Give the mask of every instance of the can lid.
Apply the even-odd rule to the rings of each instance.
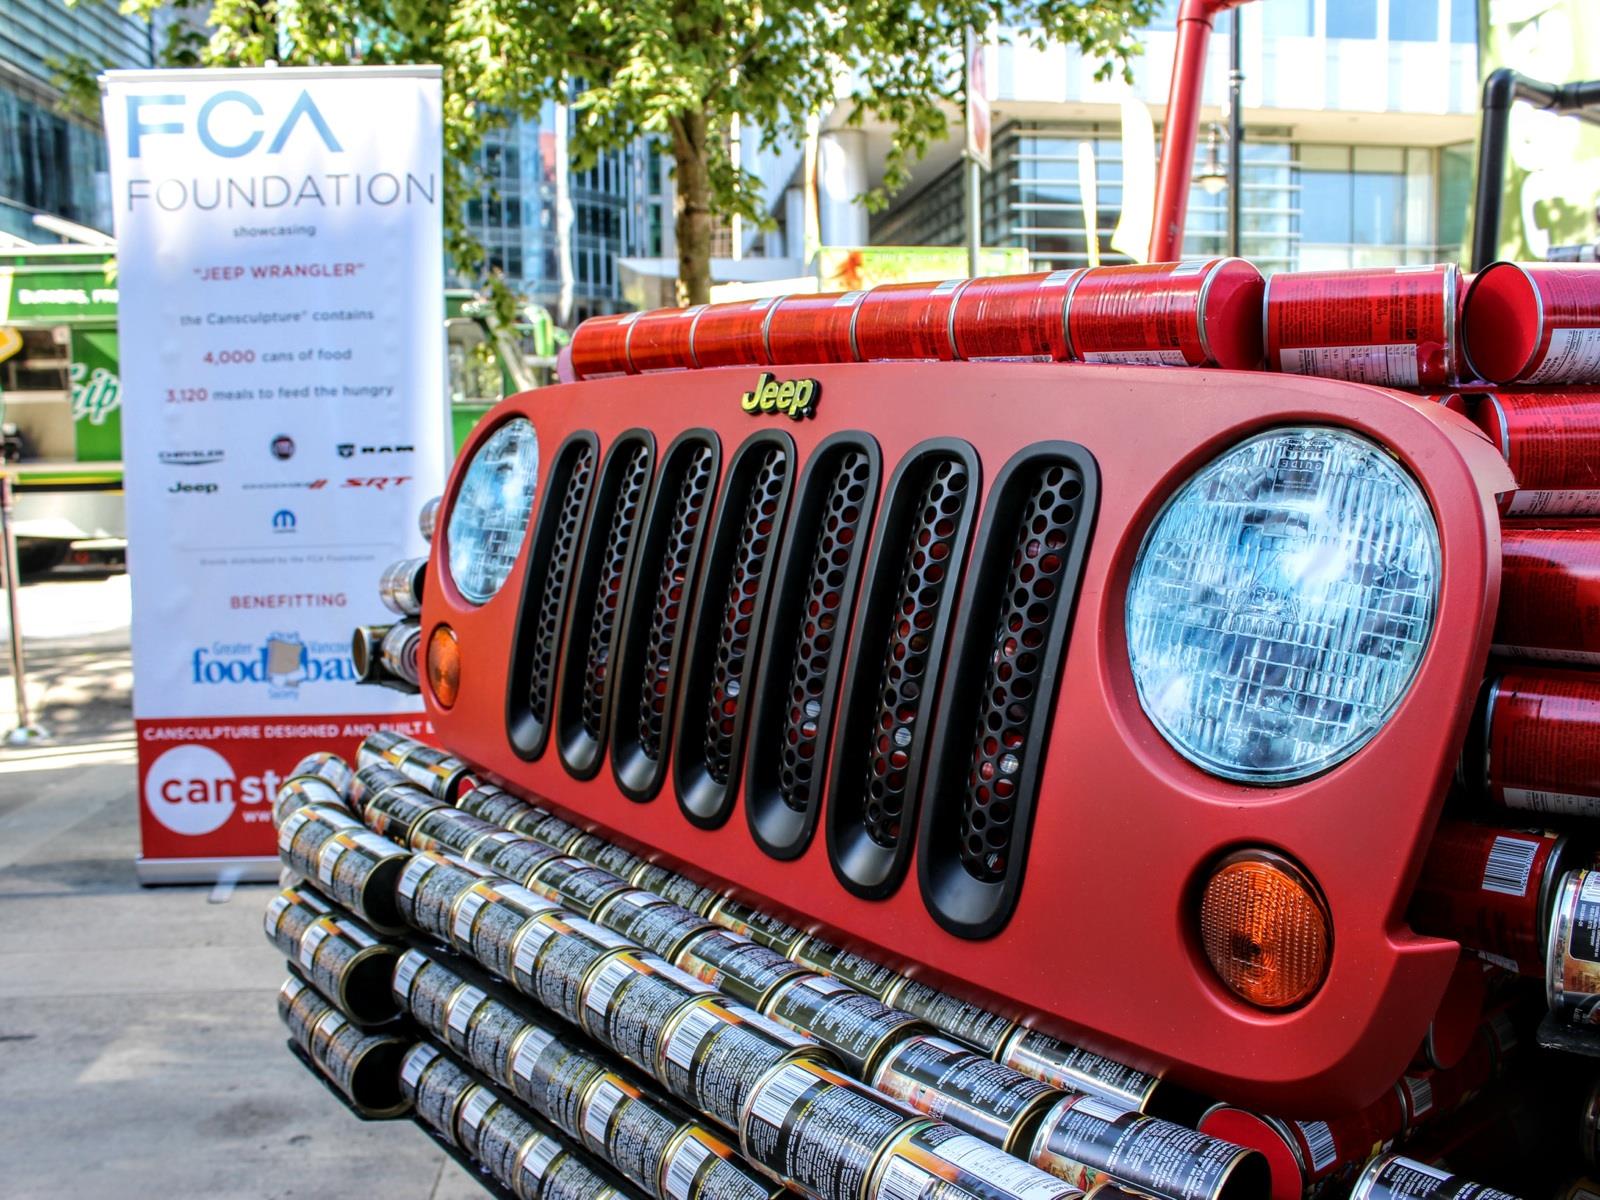
[[[1234,1144],[1259,1151],[1266,1158],[1270,1182],[1270,1200],[1301,1200],[1305,1186],[1304,1169],[1292,1142],[1273,1119],[1230,1106],[1218,1105],[1204,1115],[1198,1125],[1199,1132]]]
[[[1519,264],[1501,260],[1479,271],[1468,289],[1462,309],[1461,341],[1468,366],[1481,378],[1497,384],[1512,382],[1531,368],[1543,338],[1545,323],[1542,295],[1530,274]]]
[[[1264,303],[1265,282],[1258,268],[1238,257],[1216,260],[1210,267],[1198,295],[1197,316],[1200,344],[1207,360],[1225,369],[1252,370],[1260,367],[1263,357],[1263,326],[1258,317]]]

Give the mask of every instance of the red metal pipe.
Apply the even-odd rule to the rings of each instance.
[[[1207,50],[1214,16],[1249,0],[1183,0],[1176,22],[1177,40],[1163,136],[1148,262],[1173,262],[1180,258],[1203,89]]]

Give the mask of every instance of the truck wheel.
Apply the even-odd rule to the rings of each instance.
[[[20,539],[17,548],[20,575],[25,580],[37,578],[47,573],[65,561],[70,551],[70,542],[52,539]]]

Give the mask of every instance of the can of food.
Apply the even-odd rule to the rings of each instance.
[[[534,1129],[532,1136],[525,1140],[516,1152],[511,1190],[518,1200],[545,1200],[551,1194],[549,1190],[553,1176],[560,1163],[575,1161],[558,1140],[551,1134]]]
[[[628,373],[627,344],[632,325],[642,315],[637,311],[591,317],[581,322],[573,332],[570,344],[570,364],[576,378],[580,380],[610,377]]]
[[[505,1083],[511,1079],[510,1063],[514,1047],[528,1024],[521,1014],[491,994],[479,1007],[469,1024],[466,1046],[467,1058],[473,1065],[498,1082]]]
[[[972,279],[956,299],[951,319],[952,339],[956,358],[969,361],[1064,361],[1070,357],[1066,336],[1065,299],[1070,283],[1083,268],[1045,273]]]
[[[443,941],[449,941],[453,911],[457,898],[483,879],[483,875],[455,859],[437,853],[425,852],[411,856],[396,885],[396,900],[399,913],[408,924]]]
[[[392,786],[369,796],[363,810],[363,819],[373,831],[402,845],[408,845],[411,831],[426,815],[449,807],[415,786]]]
[[[646,1072],[654,1071],[665,1033],[675,1012],[698,996],[715,995],[713,989],[672,966],[667,960],[647,951],[630,950],[609,958],[584,980],[580,1025],[592,1037]]]
[[[501,978],[510,980],[513,972],[514,947],[523,927],[532,918],[559,910],[555,904],[519,885],[500,880],[480,882],[457,897],[451,919],[450,943]]]
[[[462,811],[498,826],[509,827],[517,817],[535,813],[541,816],[548,815],[542,810],[492,784],[481,782],[456,798],[455,805]]]
[[[1458,375],[1457,320],[1460,269],[1453,264],[1277,273],[1266,281],[1264,293],[1265,345],[1268,369],[1392,387],[1443,388]]]
[[[417,851],[449,852],[464,856],[470,853],[477,842],[500,831],[497,827],[451,806],[445,805],[428,812],[411,829],[409,843],[411,849]]]
[[[406,927],[396,903],[398,880],[411,856],[393,843],[365,829],[352,832],[340,832],[323,844],[317,855],[315,878],[333,900],[358,914],[376,931],[387,934],[403,932]]]
[[[268,903],[264,915],[264,929],[268,939],[287,957],[295,957],[298,953],[300,939],[307,929],[321,917],[331,913],[332,909],[326,900],[307,885],[285,888]]]
[[[380,940],[351,916],[328,914],[317,919],[302,933],[294,957],[317,989],[358,1025],[379,1025],[394,1018],[399,1012],[392,991],[393,974],[402,948]]]
[[[1358,1178],[1351,1192],[1350,1200],[1518,1200],[1510,1194],[1454,1176],[1444,1170],[1395,1154],[1387,1154],[1372,1160]]]
[[[1007,1043],[1019,1029],[1017,1022],[913,979],[908,979],[882,996],[884,1002],[921,1018],[938,1031],[975,1048],[991,1058],[1000,1059]],[[1042,1057],[1044,1048],[1041,1042],[1035,1053]],[[807,945],[802,956],[811,953],[812,947]]]
[[[629,880],[645,863],[644,859],[631,851],[592,832],[587,832],[575,839],[568,847],[567,853],[597,867],[607,870],[625,880]]]
[[[789,959],[807,936],[806,932],[787,922],[736,900],[729,896],[718,901],[708,914],[709,919],[720,926],[772,950]]]
[[[630,881],[634,886],[657,894],[703,917],[707,916],[722,898],[719,893],[653,861],[640,868]]]
[[[1600,521],[1548,529],[1516,522],[1504,522],[1501,527],[1502,566],[1500,598],[1491,653],[1504,657],[1589,666],[1600,665]]]
[[[403,1012],[411,1012],[411,998],[414,982],[419,973],[433,961],[421,952],[413,948],[405,950],[395,964],[395,968],[391,984],[391,991],[399,1010]]]
[[[476,1148],[473,1155],[497,1181],[509,1188],[516,1184],[518,1156],[529,1139],[539,1135],[530,1122],[508,1104],[503,1102],[495,1105],[481,1118],[473,1136]],[[467,1120],[464,1109],[463,1124]]]
[[[581,1137],[581,1102],[590,1082],[606,1070],[596,1057],[540,1025],[528,1024],[519,1036],[511,1053],[511,1073],[509,1082],[516,1096],[537,1113],[573,1138]]]
[[[739,1129],[739,1113],[759,1076],[779,1064],[802,1059],[827,1060],[823,1048],[742,1006],[715,996],[700,997],[676,1011],[663,1034],[659,1058],[652,1074],[674,1096],[731,1129]]]
[[[865,957],[814,937],[808,937],[795,947],[790,957],[801,966],[840,980],[859,991],[888,1004],[888,997],[907,982],[907,977]]]
[[[1572,263],[1517,263],[1496,261],[1477,273],[1465,299],[1463,318],[1466,356],[1479,377],[1496,384],[1583,384],[1600,382],[1600,265]]]
[[[363,1116],[381,1118],[399,1116],[410,1107],[399,1085],[399,1065],[411,1042],[407,1039],[392,1035],[367,1034],[338,1012],[331,1010],[318,1023],[319,1030],[327,1030],[320,1054],[311,1055],[317,1065],[345,1096],[354,1110]]]
[[[1560,1024],[1586,1027],[1600,1025],[1600,871],[1580,870],[1567,872],[1561,879],[1552,916],[1546,976],[1546,996],[1551,1013]]]
[[[276,1001],[279,1018],[285,1024],[294,1040],[305,1049],[309,1050],[311,1027],[317,1017],[331,1007],[309,984],[296,973],[291,973],[285,979],[278,992]]]
[[[1148,1115],[1100,1097],[1078,1094],[1061,1097],[1043,1118],[1028,1152],[1028,1161],[1058,1177],[1083,1188],[1107,1175],[1141,1192],[1171,1200],[1215,1200],[1266,1196],[1271,1181],[1267,1161],[1260,1152]]]
[[[398,997],[403,985],[406,1008],[419,1025],[442,1041],[446,1041],[449,1006],[459,992],[470,986],[460,975],[437,960],[419,954],[421,961],[419,965],[405,955],[397,966],[394,988]]]
[[[396,786],[412,786],[410,780],[399,772],[391,761],[384,759],[369,762],[359,767],[352,778],[347,798],[350,806],[357,814],[363,814],[368,800],[381,792]]]
[[[589,972],[605,959],[633,947],[608,931],[572,914],[556,911],[537,916],[524,924],[513,949],[512,980],[518,990],[537,999],[540,1003],[575,1024],[580,1022],[582,983]]]
[[[415,686],[420,682],[419,662],[420,658],[421,630],[418,621],[412,617],[395,622],[384,632],[379,647],[380,662],[384,671],[391,677]]]
[[[324,779],[314,776],[298,776],[286,780],[278,789],[275,795],[273,809],[273,820],[275,825],[281,825],[286,818],[298,809],[306,805],[319,805],[331,807],[344,807],[343,793],[335,785]]]
[[[907,1038],[928,1031],[928,1025],[910,1014],[890,1007],[836,979],[808,972],[779,984],[761,1011],[782,1026],[810,1036],[833,1054],[850,1072],[869,1080],[887,1054]]]
[[[664,1167],[668,1146],[679,1129],[690,1123],[687,1117],[650,1098],[635,1084],[613,1071],[606,1071],[589,1083],[581,1107],[581,1133],[583,1146],[646,1192],[654,1189]]]
[[[1491,968],[1475,954],[1465,953],[1458,960],[1412,1064],[1416,1069],[1450,1069],[1465,1058],[1479,1034],[1484,1021],[1489,992],[1487,972]]]
[[[769,365],[766,354],[764,332],[767,313],[775,298],[754,299],[707,305],[692,323],[691,344],[695,362],[700,367]]]
[[[528,806],[527,810],[514,814],[505,824],[513,831],[524,834],[548,845],[565,855],[569,846],[584,834],[584,830],[561,817],[535,806]]]
[[[453,1144],[457,1144],[456,1115],[468,1092],[477,1085],[460,1065],[433,1045],[419,1041],[406,1053],[402,1061],[399,1076],[402,1090],[413,1103],[418,1117],[440,1135]]]
[[[481,1161],[479,1135],[486,1120],[495,1109],[504,1107],[499,1098],[489,1089],[479,1084],[474,1084],[463,1096],[455,1115],[455,1140],[468,1156]]]
[[[629,327],[625,343],[625,351],[629,373],[645,373],[657,371],[686,369],[696,365],[692,353],[691,334],[695,320],[706,306],[702,304],[681,308],[658,309],[641,313]]]
[[[426,556],[395,561],[380,575],[379,590],[379,599],[389,610],[399,616],[417,616],[421,612],[423,589],[427,565]]]
[[[1574,863],[1567,838],[1543,832],[1521,832],[1448,819],[1441,821],[1430,845],[1410,908],[1411,923],[1418,932],[1454,939],[1495,965],[1534,977],[1543,977],[1550,913],[1559,876]]]
[[[1148,1112],[1157,1095],[1160,1081],[1156,1078],[1033,1030],[1019,1027],[1007,1040],[997,1060],[1020,1072],[1067,1091],[1100,1096],[1141,1112]],[[896,1003],[903,1003],[903,996],[896,996]]]
[[[948,1124],[925,1122],[902,1131],[893,1139],[879,1159],[865,1195],[868,1200],[899,1200],[909,1197],[939,1197],[943,1200],[1079,1200],[1080,1189]]]
[[[416,785],[438,800],[452,804],[463,792],[470,790],[472,781],[469,767],[457,757],[437,748],[416,742],[396,768]]]
[[[787,1194],[787,1189],[763,1177],[744,1162],[734,1147],[697,1122],[679,1128],[664,1154],[661,1176],[650,1192],[664,1200],[779,1200]]]
[[[467,1058],[469,1039],[474,1021],[481,1010],[488,1004],[489,998],[484,990],[464,980],[462,984],[452,992],[444,1006],[444,1023],[442,1033],[449,1049],[463,1058]]]
[[[490,834],[475,842],[465,858],[467,862],[524,885],[528,883],[539,869],[558,855],[554,849],[526,835],[507,831]]]
[[[581,859],[568,855],[561,855],[551,859],[541,866],[528,881],[528,888],[558,903],[589,920],[610,898],[633,889],[625,880],[602,868],[592,866]]]
[[[365,736],[357,749],[356,766],[358,770],[375,765],[397,766],[409,749],[418,743],[412,738],[389,729],[378,729]]]
[[[1422,1124],[1437,1121],[1456,1112],[1481,1092],[1494,1077],[1496,1064],[1492,1041],[1487,1032],[1480,1027],[1467,1052],[1458,1063],[1447,1069],[1424,1069],[1408,1072],[1401,1080],[1400,1093],[1406,1108],[1406,1127],[1408,1135]]]
[[[1068,286],[1065,304],[1068,349],[1073,359],[1083,362],[1180,366],[1213,366],[1246,370],[1259,368],[1262,359],[1261,322],[1263,279],[1258,269],[1239,258],[1217,258],[1182,262],[1093,267],[1078,273]]]
[[[342,798],[347,794],[354,775],[352,767],[336,753],[329,751],[314,751],[298,761],[288,774],[288,779],[307,778],[317,778],[332,785]]]
[[[1504,517],[1576,517],[1600,515],[1600,480],[1592,466],[1600,457],[1600,390],[1561,390],[1531,392],[1493,392],[1475,397],[1471,415],[1494,444],[1498,445],[1516,481],[1516,489],[1499,497],[1499,509]]]
[[[971,280],[951,279],[936,283],[922,282],[881,284],[869,290],[856,307],[850,336],[858,361],[889,360],[951,361],[956,357],[951,330],[956,300]]]
[[[864,289],[840,293],[798,294],[785,296],[770,308],[765,333],[769,361],[773,366],[857,361],[850,333],[856,310],[867,293]]]
[[[519,1177],[519,1200],[636,1200],[636,1193],[630,1192],[625,1194],[598,1173],[596,1169],[582,1156],[564,1148],[545,1168],[537,1195],[520,1189],[528,1186],[529,1174],[524,1164]]]
[[[1600,816],[1600,677],[1591,672],[1553,668],[1521,668],[1508,670],[1490,680],[1484,691],[1479,723],[1483,731],[1481,768],[1484,787],[1491,802],[1507,809],[1543,814],[1591,817]]]
[[[1033,1134],[1047,1109],[1063,1095],[1059,1090],[983,1056],[965,1046],[939,1035],[914,1035],[895,1045],[869,1078],[873,1087],[921,1112],[1009,1151],[1026,1156]]]
[[[342,808],[323,804],[313,804],[301,807],[290,813],[277,828],[277,841],[280,859],[301,878],[315,879],[317,859],[325,843],[341,831],[357,831],[365,827]]]
[[[632,889],[614,895],[596,915],[596,921],[627,939],[667,959],[672,959],[687,941],[713,927],[711,923],[685,908],[644,889]]]
[[[1271,1176],[1271,1196],[1323,1195],[1335,1183],[1345,1181],[1373,1155],[1391,1147],[1405,1128],[1404,1104],[1398,1083],[1367,1108],[1334,1120],[1290,1120],[1250,1112],[1227,1105],[1215,1105],[1199,1121],[1199,1132],[1223,1142],[1248,1147],[1266,1158]]]
[[[744,1157],[754,1166],[815,1200],[841,1200],[865,1196],[881,1154],[901,1131],[928,1123],[913,1111],[815,1060],[802,1059],[778,1064],[765,1072],[751,1087],[736,1124]]]
[[[676,966],[735,999],[756,1009],[762,1009],[768,999],[785,981],[813,974],[777,952],[726,929],[718,928],[702,933],[685,944],[673,960]]]

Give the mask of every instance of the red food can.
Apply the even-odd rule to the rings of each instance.
[[[1457,376],[1457,320],[1460,270],[1454,263],[1426,266],[1276,274],[1266,282],[1264,305],[1267,366],[1272,370],[1394,387],[1443,387]]]
[[[573,333],[570,345],[572,370],[579,380],[621,375],[629,372],[627,345],[633,324],[642,315],[637,312],[591,317],[578,325]]]
[[[1464,303],[1463,337],[1467,360],[1481,377],[1495,383],[1521,382],[1535,384],[1600,383],[1600,264],[1561,263],[1522,264],[1498,261],[1477,274]]]
[[[1060,361],[1069,358],[1065,325],[1065,295],[1081,269],[1049,273],[975,279],[957,297],[952,320],[952,336],[956,358],[969,361]]]
[[[1444,819],[1430,844],[1410,910],[1411,923],[1420,932],[1453,939],[1491,963],[1533,978],[1544,976],[1545,942],[1556,882],[1570,864],[1567,838],[1540,832],[1521,832]],[[1477,977],[1477,1004],[1457,1053],[1434,1057],[1434,1066],[1450,1066],[1461,1057],[1481,1021],[1485,990],[1480,964],[1468,960],[1466,965]]]
[[[766,353],[765,326],[768,312],[776,300],[769,297],[753,301],[745,300],[706,306],[694,321],[691,333],[691,350],[696,366],[704,368],[723,366],[770,366]]]
[[[1171,263],[1100,267],[1083,270],[1068,288],[1066,311],[1069,353],[1078,361],[1148,365],[1217,366],[1233,369],[1258,369],[1262,359],[1261,316],[1263,280],[1258,268],[1240,258],[1222,258]]]
[[[807,363],[854,362],[856,358],[851,332],[856,309],[867,292],[859,290],[851,292],[785,296],[769,309],[765,333],[766,347],[771,365],[791,365]]]
[[[1267,1157],[1271,1176],[1270,1200],[1300,1200],[1314,1188],[1325,1187],[1332,1181],[1352,1176],[1372,1156],[1389,1148],[1404,1128],[1405,1106],[1397,1084],[1367,1108],[1331,1121],[1298,1121],[1269,1116],[1226,1105],[1216,1105],[1205,1113],[1198,1126],[1201,1133],[1260,1151]]]
[[[1494,1053],[1488,1033],[1480,1029],[1464,1058],[1449,1070],[1426,1070],[1409,1073],[1402,1078],[1399,1090],[1405,1109],[1405,1129],[1408,1135],[1421,1125],[1438,1120],[1455,1112],[1475,1096],[1494,1077]]]
[[[1463,953],[1459,959],[1412,1064],[1415,1069],[1449,1069],[1465,1057],[1484,1022],[1489,989],[1486,974],[1491,968],[1472,953]]]
[[[1600,521],[1576,522],[1552,529],[1508,520],[1501,528],[1502,554],[1501,592],[1492,652],[1507,657],[1572,664],[1600,665]]]
[[[1488,682],[1482,700],[1480,749],[1483,785],[1490,799],[1501,807],[1525,812],[1600,817],[1600,673],[1571,670],[1529,668],[1508,670]]]
[[[640,314],[630,327],[626,343],[626,354],[630,373],[691,368],[698,365],[693,356],[691,337],[695,320],[706,306],[697,305],[685,308],[660,309]]]
[[[1507,516],[1575,516],[1600,515],[1600,391],[1554,391],[1550,392],[1491,392],[1475,398],[1475,421],[1501,450],[1517,482],[1517,489],[1500,497],[1500,511]]]
[[[957,279],[933,283],[884,284],[869,290],[857,306],[852,329],[852,340],[859,360],[954,360],[955,356],[951,327],[956,299],[971,280]]]

